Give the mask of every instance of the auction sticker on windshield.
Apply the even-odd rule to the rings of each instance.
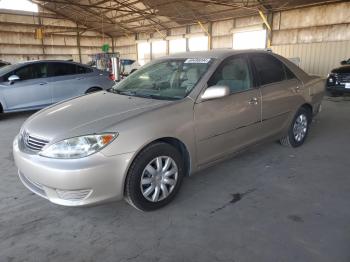
[[[346,83],[345,86],[346,89],[350,89],[350,83]]]
[[[211,59],[203,58],[190,58],[192,59],[188,59],[183,63],[194,63],[196,64],[201,63],[205,64],[210,62]]]

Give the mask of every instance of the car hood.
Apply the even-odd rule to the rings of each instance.
[[[350,65],[345,65],[343,66],[342,66],[338,68],[332,70],[332,73],[350,73]]]
[[[113,129],[118,123],[135,116],[155,109],[174,102],[135,97],[131,97],[107,92],[98,92],[93,94],[87,95],[60,103],[40,111],[28,119],[24,124],[22,128],[32,136],[44,139],[53,142],[72,137],[89,134],[99,133],[109,131],[118,131]]]

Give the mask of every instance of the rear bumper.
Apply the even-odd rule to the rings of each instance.
[[[118,200],[123,198],[124,188],[124,182],[128,167],[133,154],[131,153],[108,157],[101,153],[97,153],[88,157],[74,160],[51,159],[35,155],[28,154],[20,151],[17,142],[17,137],[13,144],[13,151],[15,162],[18,168],[19,177],[23,184],[30,190],[36,194],[47,199],[56,204],[67,206],[84,206],[114,200]]]

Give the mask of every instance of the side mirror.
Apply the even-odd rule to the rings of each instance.
[[[347,65],[347,61],[346,60],[342,60],[344,61],[341,61],[341,65]]]
[[[212,86],[208,88],[207,88],[200,98],[203,100],[209,100],[221,98],[225,97],[230,95],[230,89],[226,86]]]
[[[9,80],[10,84],[14,84],[13,83],[20,80],[20,78],[16,75],[12,75],[8,77],[8,82]]]

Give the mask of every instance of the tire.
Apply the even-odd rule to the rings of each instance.
[[[308,109],[304,107],[303,107],[298,110],[298,111],[294,117],[291,125],[286,136],[280,139],[280,143],[285,146],[287,146],[295,148],[300,146],[303,145],[307,137],[309,132],[312,119],[312,112]]]
[[[103,90],[102,89],[98,87],[92,87],[90,88],[84,93],[88,94],[96,92]]]
[[[150,211],[158,209],[166,205],[171,202],[179,190],[181,185],[185,170],[184,167],[183,159],[179,151],[171,145],[163,142],[158,142],[150,145],[140,152],[131,165],[128,172],[125,184],[125,199],[129,204],[142,211]],[[164,170],[169,172],[159,172],[161,166]],[[167,162],[169,165],[167,169],[165,169]],[[155,192],[158,186],[158,194]],[[161,164],[158,169],[158,163],[162,163]],[[161,161],[157,162],[158,158]]]

